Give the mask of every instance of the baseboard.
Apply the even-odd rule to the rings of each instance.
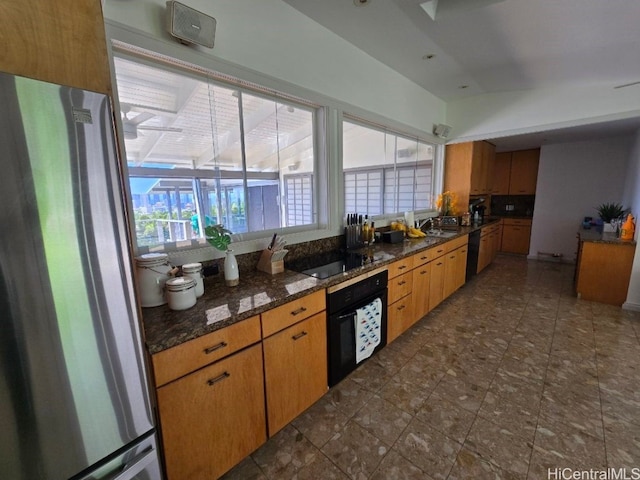
[[[555,263],[571,264],[575,264],[575,260],[562,257],[545,256],[541,256],[536,254],[531,254],[527,255],[527,260],[532,260],[544,262]]]
[[[624,304],[623,302],[622,309],[625,310],[636,311],[640,311],[640,305],[639,303],[625,302]]]

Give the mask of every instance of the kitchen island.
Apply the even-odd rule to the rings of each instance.
[[[575,282],[576,293],[578,297],[583,299],[620,306],[626,301],[636,245],[636,241],[622,241],[613,233],[601,233],[594,229],[580,229],[577,234],[578,242],[578,251],[576,267]]]

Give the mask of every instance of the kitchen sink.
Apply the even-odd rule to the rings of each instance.
[[[448,231],[437,231],[427,232],[426,231],[427,237],[436,238],[450,238],[455,236],[458,235],[458,232]]]

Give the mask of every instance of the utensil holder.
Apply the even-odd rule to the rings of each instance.
[[[288,251],[283,249],[274,251],[268,249],[264,249],[261,254],[257,267],[258,270],[271,274],[276,274],[284,271],[284,257]]]

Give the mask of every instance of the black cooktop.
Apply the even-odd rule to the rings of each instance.
[[[347,251],[331,251],[311,255],[295,260],[286,263],[286,268],[301,273],[320,279],[324,279],[370,263],[374,261],[374,257],[363,253]]]

